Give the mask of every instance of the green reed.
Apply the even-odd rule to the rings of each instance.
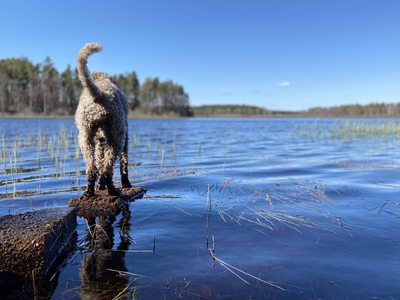
[[[54,163],[53,168],[50,164],[44,171],[46,176],[53,177],[58,177],[69,176],[75,174],[77,179],[72,179],[71,182],[77,183],[77,188],[80,184],[79,175],[80,177],[79,161],[80,153],[78,141],[75,132],[66,130],[65,128],[61,128],[58,133],[50,136],[39,128],[36,134],[32,134],[22,135],[16,134],[6,138],[5,132],[0,135],[0,174],[17,174],[26,172],[30,172],[34,170],[42,170],[43,164],[46,161]],[[13,187],[5,194],[0,196],[0,198],[9,197],[17,197],[31,192],[25,191],[22,195],[19,191],[22,180],[14,178],[9,178],[0,182],[6,186]],[[75,156],[76,169],[73,173],[69,172],[65,172],[65,168],[71,167],[67,159]],[[26,159],[31,160],[32,158],[37,161],[37,168],[33,167],[26,168],[22,163]],[[24,158],[21,162],[21,157],[25,156],[25,151],[29,151],[34,150],[33,156]],[[41,194],[40,184],[34,194]],[[75,145],[75,152],[69,152]],[[36,178],[43,178],[43,173]]]
[[[14,164],[14,172],[17,173],[17,156],[18,148],[19,148],[17,144],[17,142],[15,139],[14,142],[13,152]]]
[[[40,128],[39,131],[37,139],[37,155],[38,167],[40,168],[41,159],[42,157],[42,151],[43,137],[41,133],[41,132]]]
[[[1,149],[0,158],[0,162],[3,162],[6,158],[6,149],[5,134],[3,133],[1,137]]]
[[[13,198],[15,199],[17,196],[17,188],[16,183],[17,185],[17,181],[15,178],[13,181]]]
[[[58,139],[60,142],[63,148],[66,149],[68,148],[68,134],[67,130],[63,127],[59,130],[59,139]]]
[[[161,154],[161,165],[160,167],[162,168],[164,164],[165,160],[165,149],[166,148],[162,147]]]
[[[80,155],[81,155],[78,138],[77,136],[74,140],[75,152],[75,165],[77,181],[77,186],[80,186],[79,182],[80,174]]]
[[[135,151],[140,145],[141,141],[141,132],[137,133],[135,132],[131,135],[133,136],[132,141],[132,147]]]
[[[173,138],[172,151],[176,156],[177,150],[177,130],[174,130]]]

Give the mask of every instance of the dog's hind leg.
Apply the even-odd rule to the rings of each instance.
[[[95,140],[95,157],[96,161],[97,171],[100,172],[102,171],[102,166],[104,162],[104,153],[105,139],[102,137],[96,137]],[[106,181],[105,183],[104,178],[105,177],[100,174],[98,174],[99,181],[98,182],[98,189],[101,190],[105,190],[106,188]]]
[[[128,188],[132,187],[128,177],[128,166],[129,168],[128,161],[128,134],[126,131],[124,146],[120,156],[120,170],[122,187],[124,188]]]
[[[104,182],[107,187],[108,193],[110,195],[114,195],[119,196],[120,192],[116,189],[112,180],[113,178],[113,167],[117,156],[116,154],[120,152],[120,149],[116,149],[112,145],[116,146],[115,145],[115,141],[113,140],[107,139],[107,143],[105,145],[104,157],[102,169],[100,173],[101,178],[99,182]]]
[[[78,138],[81,149],[86,165],[86,176],[88,185],[86,190],[84,193],[85,196],[92,196],[96,193],[94,193],[95,184],[97,176],[97,169],[95,164],[94,155],[94,148],[95,148],[93,136],[92,134],[87,134],[87,132],[82,132],[82,130],[79,134]]]

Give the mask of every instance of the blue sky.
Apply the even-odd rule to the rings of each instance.
[[[101,42],[104,46],[103,51],[89,58],[89,69],[116,74],[135,71],[141,83],[148,77],[158,77],[162,80],[171,80],[184,86],[190,97],[190,105],[214,104],[242,104],[255,105],[274,110],[300,110],[318,106],[326,107],[347,104],[379,102],[391,103],[400,102],[400,0],[371,1],[367,0],[259,0],[214,0],[78,1],[36,1],[0,0],[0,59],[24,56],[34,63],[42,63],[47,55],[61,73],[69,64],[75,68],[77,52],[87,42]]]

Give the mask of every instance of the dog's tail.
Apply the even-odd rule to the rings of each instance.
[[[102,45],[98,43],[87,43],[79,52],[77,59],[78,61],[78,65],[77,69],[78,69],[79,78],[84,88],[87,88],[94,99],[98,99],[102,96],[102,92],[99,88],[94,82],[87,67],[87,60],[90,55],[94,53],[100,52],[102,49]]]

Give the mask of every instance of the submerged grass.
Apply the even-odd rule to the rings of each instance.
[[[392,140],[400,138],[400,123],[393,120],[375,120],[351,119],[343,120],[341,119],[333,122],[329,122],[323,119],[317,119],[311,123],[307,121],[302,126],[298,126],[294,129],[296,134],[302,137],[308,137],[312,139],[319,139],[321,138],[333,140],[344,140],[349,141],[359,139],[370,139],[374,140],[378,139],[383,140]]]
[[[215,260],[216,261],[223,267],[237,277],[242,281],[247,284],[251,284],[246,280],[242,277],[244,275],[245,275],[260,282],[268,285],[283,291],[285,291],[285,289],[273,282],[264,280],[251,274],[240,269],[234,266],[229,264],[215,256],[214,251],[211,250],[213,249],[209,249],[209,251],[214,261]],[[243,275],[241,276],[239,274]]]
[[[376,162],[369,160],[368,162],[364,162],[353,159],[349,159],[351,160],[339,161],[335,163],[339,168],[343,168],[349,170],[369,170],[390,169],[400,169],[400,166],[396,165],[393,161],[384,162],[384,163],[380,162]]]
[[[279,231],[283,225],[299,233],[302,233],[302,228],[310,228],[328,231],[334,233],[334,231],[323,225],[316,219],[312,217],[307,217],[310,213],[315,214],[319,209],[337,205],[326,193],[327,187],[330,193],[340,195],[339,191],[333,187],[312,181],[301,181],[294,179],[287,183],[283,183],[275,184],[275,187],[265,191],[256,188],[253,184],[245,185],[239,181],[235,184],[235,179],[231,178],[223,183],[219,189],[218,185],[208,186],[207,191],[203,194],[207,194],[206,214],[207,222],[207,233],[210,226],[211,207],[215,208],[220,218],[226,223],[228,220],[237,225],[241,225],[245,223],[253,225],[253,229],[265,234],[261,229],[265,229],[273,231]],[[224,207],[220,202],[225,202]],[[230,197],[231,201],[227,201]]]
[[[210,254],[213,260],[246,284],[250,284],[246,277],[280,290],[284,291],[286,290],[277,283],[268,281],[236,267],[232,264],[226,262],[215,255],[215,238],[213,234],[210,239],[209,233],[212,226],[212,210],[215,209],[223,222],[231,221],[235,226],[245,224],[250,224],[252,229],[256,230],[262,234],[267,235],[262,229],[274,231],[279,231],[283,225],[298,233],[302,233],[302,227],[329,231],[334,234],[336,232],[320,224],[318,220],[300,214],[300,210],[307,211],[317,203],[320,204],[335,205],[334,201],[325,193],[325,187],[322,183],[300,181],[292,179],[290,183],[282,184],[278,184],[272,189],[267,192],[258,189],[251,183],[247,185],[233,177],[220,184],[207,185],[207,190],[201,194],[199,185],[192,186],[191,189],[206,197],[205,211],[206,223],[206,247]],[[286,212],[290,209],[297,212],[295,214]],[[310,205],[306,205],[308,201]]]

